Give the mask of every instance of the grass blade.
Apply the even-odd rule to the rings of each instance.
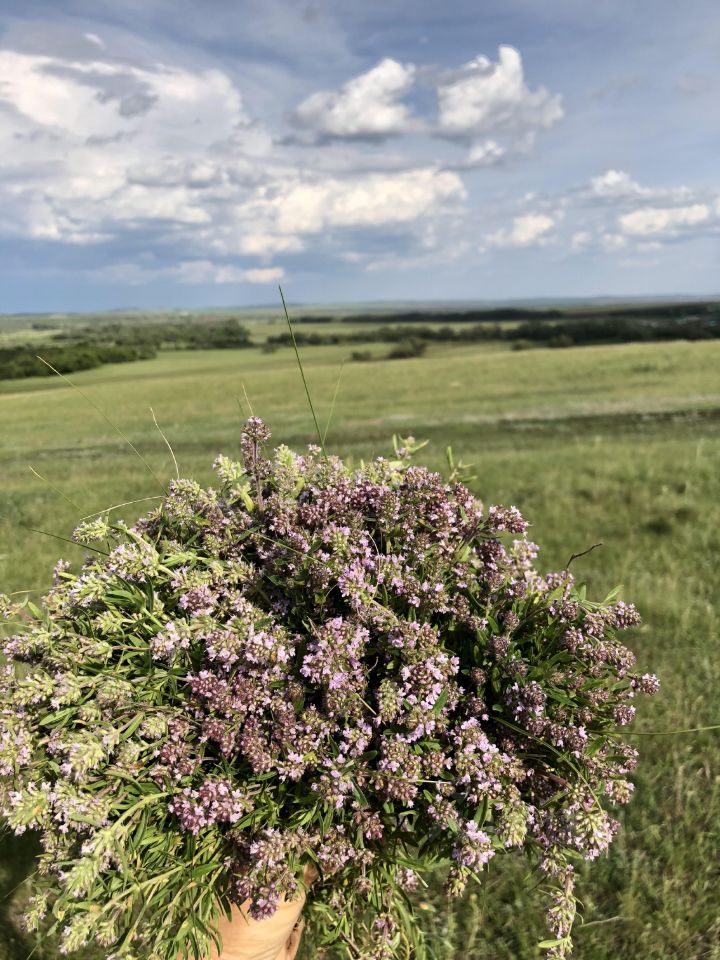
[[[105,556],[109,556],[107,552],[94,547],[88,544],[79,542],[66,537],[24,524],[19,521],[16,521],[6,516],[0,515],[0,520],[4,520],[9,523],[22,529],[44,535],[65,542],[82,549],[86,549]]]
[[[149,407],[150,411],[157,429],[169,450],[175,467],[176,475],[176,479],[180,478],[179,466],[172,447],[168,439],[160,427],[157,420],[152,407]]]
[[[130,505],[163,499],[161,496],[157,495],[123,502],[105,508],[80,518],[82,521],[96,517],[117,509]]]
[[[142,455],[132,442],[120,429],[91,398],[67,377],[59,371],[41,356],[37,355],[37,358],[62,379],[77,391],[103,418],[118,434],[130,447],[146,468],[164,492],[166,487],[160,480]]]
[[[331,403],[331,405],[327,420],[323,434],[323,445],[325,442],[334,413],[337,396],[339,391],[340,383],[344,368],[345,363],[343,362],[340,367]]]
[[[326,457],[323,435],[320,430],[317,418],[308,387],[299,353],[293,328],[289,316],[283,292],[281,287],[279,287],[280,294],[287,324],[289,329],[296,358],[307,398],[315,425],[319,443],[323,453]]]
[[[79,511],[81,510],[78,504],[68,496],[58,487],[53,484],[50,480],[39,473],[32,465],[28,464],[28,468],[36,477],[44,482],[55,492],[64,499],[72,506]]]
[[[252,405],[249,399],[246,388],[244,382],[242,384],[243,395],[249,411],[251,417],[254,416]]]

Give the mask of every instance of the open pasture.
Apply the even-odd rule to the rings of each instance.
[[[446,446],[474,468],[473,490],[487,503],[517,504],[529,519],[546,568],[563,567],[570,555],[604,543],[572,566],[599,597],[621,582],[624,598],[635,602],[646,620],[630,640],[646,670],[659,673],[663,687],[654,702],[644,702],[634,732],[662,732],[720,723],[720,653],[716,581],[720,544],[720,343],[676,343],[514,352],[496,345],[432,346],[423,359],[345,365],[327,440],[329,451],[357,458],[389,452],[392,433],[429,439],[420,461],[442,470]],[[77,373],[72,378],[91,402],[56,377],[0,383],[0,590],[44,589],[57,556],[80,559],[79,548],[19,528],[18,523],[67,537],[78,518],[121,502],[154,497],[173,472],[173,462],[150,414],[151,406],[177,457],[181,473],[208,482],[215,453],[236,454],[246,395],[255,413],[266,419],[276,441],[298,446],[314,439],[312,423],[292,351],[284,348],[270,355],[256,350],[163,353],[156,359]],[[717,892],[720,881],[720,730],[701,733],[636,737],[642,753],[635,800],[621,816],[623,829],[608,858],[583,870],[584,927],[577,923],[576,954],[582,960],[720,960],[720,915]],[[542,934],[541,899],[524,884],[525,865],[494,862],[483,887],[452,911],[431,891],[423,910],[439,960],[458,957],[527,960],[542,955],[535,945]],[[20,960],[32,947],[12,925],[29,844],[22,839],[5,841],[0,856],[1,917],[0,960]],[[343,347],[316,347],[303,353],[307,376],[322,428],[326,422],[341,363],[351,351]],[[104,412],[138,448],[156,476],[156,480],[92,404]],[[128,519],[153,504],[148,501],[121,509]]]

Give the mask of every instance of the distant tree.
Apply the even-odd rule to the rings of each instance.
[[[399,342],[387,355],[387,359],[402,359],[419,357],[423,355],[427,348],[427,341],[415,337],[411,337]]]
[[[568,348],[574,346],[574,340],[565,332],[551,338],[547,342],[549,347],[556,348]]]

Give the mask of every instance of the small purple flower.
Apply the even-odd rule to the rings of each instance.
[[[191,616],[198,616],[211,614],[215,608],[218,600],[217,595],[206,585],[202,585],[193,588],[181,596],[178,602],[179,607],[184,610]]]

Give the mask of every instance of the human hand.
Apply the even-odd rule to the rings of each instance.
[[[249,916],[248,911],[251,901],[247,901],[240,906],[232,907],[230,920],[224,916],[219,920],[218,927],[223,946],[221,954],[211,953],[211,960],[294,960],[299,947],[304,922],[300,918],[306,897],[303,889],[295,900],[288,901],[281,897],[274,914],[270,917],[259,921]],[[309,886],[317,877],[317,873],[311,867],[305,867],[304,881]]]
[[[249,901],[238,907],[233,907],[229,921],[226,917],[221,918],[218,926],[223,945],[222,954],[212,954],[213,960],[292,960],[297,952],[300,938],[299,919],[305,900],[304,893],[299,899],[290,901],[281,901],[272,917],[257,921],[248,915]]]

